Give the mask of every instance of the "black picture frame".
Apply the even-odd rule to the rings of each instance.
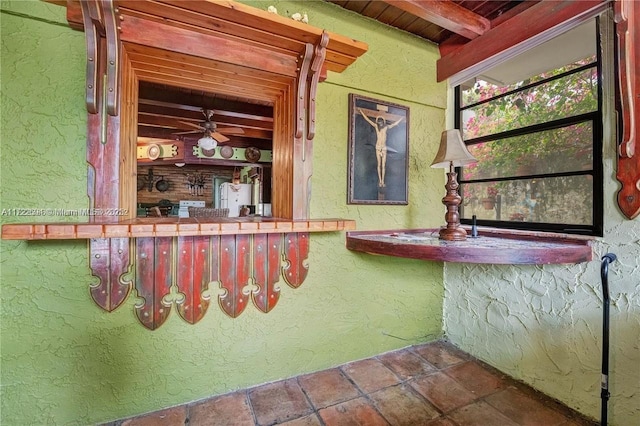
[[[408,164],[409,142],[409,107],[351,93],[349,97],[348,194],[347,204],[357,204],[408,205]],[[383,149],[378,150],[377,145]]]

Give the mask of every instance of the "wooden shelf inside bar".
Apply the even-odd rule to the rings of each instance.
[[[35,224],[2,224],[2,240],[42,240],[65,239],[122,238],[184,236],[285,233],[292,232],[331,232],[355,229],[355,221],[346,219],[319,219],[295,220],[267,217],[242,218],[206,218],[142,218],[120,222],[104,223],[67,223],[63,222]]]
[[[439,239],[439,229],[414,229],[347,232],[346,245],[349,250],[381,255],[436,261],[485,264],[567,264],[587,262],[593,259],[591,243],[593,237],[484,228],[479,230],[479,236],[475,238],[468,236],[466,241],[445,241]]]

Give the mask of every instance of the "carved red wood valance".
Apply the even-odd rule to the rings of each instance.
[[[194,325],[203,318],[215,293],[215,283],[219,283],[218,303],[223,312],[233,318],[239,316],[251,301],[261,311],[267,313],[278,303],[280,291],[279,285],[281,273],[288,285],[297,288],[306,277],[309,233],[233,235],[135,238],[135,266],[134,282],[126,280],[124,273],[114,282],[110,273],[99,277],[99,282],[91,288],[91,294],[95,302],[105,310],[111,311],[123,304],[134,285],[138,297],[142,298],[142,304],[135,306],[136,316],[145,327],[153,330],[164,324],[174,306],[180,318]],[[109,264],[108,251],[99,252],[95,249],[91,254],[98,260],[94,264],[94,271],[107,271]],[[124,244],[128,244],[128,239],[96,239],[96,246],[113,245],[116,250],[122,249]],[[177,289],[172,293],[173,286]]]
[[[181,318],[193,325],[201,320],[209,307],[211,298],[217,297],[219,305],[223,312],[233,318],[239,316],[251,301],[261,311],[267,313],[277,304],[280,292],[279,284],[280,272],[297,276],[306,276],[306,260],[308,253],[308,245],[301,246],[282,244],[282,239],[290,241],[294,238],[309,239],[307,234],[259,234],[255,235],[227,235],[217,236],[136,238],[136,262],[135,287],[137,295],[143,299],[143,303],[135,307],[136,316],[143,325],[152,330],[162,325],[174,307]],[[101,284],[93,292],[106,293],[110,291]],[[108,308],[101,304],[102,300],[93,298],[102,308]],[[220,292],[214,290],[218,281]],[[121,285],[131,287],[130,282]],[[298,247],[305,247],[301,253]],[[172,295],[174,285],[176,293]],[[284,264],[279,260],[284,257]]]
[[[638,115],[640,111],[640,62],[637,58],[640,53],[640,10],[640,6],[637,2],[630,0],[615,0],[614,6],[617,40],[617,69],[618,109],[620,117],[619,140],[617,166],[617,179],[621,182],[622,186],[618,193],[618,204],[624,215],[630,219],[637,217],[640,213],[640,154],[637,149],[638,127]]]

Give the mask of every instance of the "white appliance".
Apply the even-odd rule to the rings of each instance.
[[[178,215],[180,218],[189,217],[188,207],[205,207],[205,201],[193,200],[180,200],[179,203],[179,208]]]
[[[221,208],[229,208],[229,217],[239,217],[241,206],[250,205],[251,203],[251,194],[252,184],[235,184],[226,182],[221,184],[220,189],[221,193],[220,196]]]

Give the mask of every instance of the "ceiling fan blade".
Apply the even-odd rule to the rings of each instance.
[[[216,128],[217,132],[221,133],[234,135],[235,134],[244,134],[244,130],[241,128]]]
[[[203,131],[196,130],[192,130],[194,131],[175,132],[171,134],[175,135],[190,134],[198,133],[200,133]]]
[[[185,125],[196,128],[202,130],[204,130],[204,127],[198,124],[190,123],[192,122],[179,121],[179,123],[185,124]]]
[[[213,137],[217,142],[222,143],[229,141],[230,139],[218,132],[213,132],[211,133]]]

